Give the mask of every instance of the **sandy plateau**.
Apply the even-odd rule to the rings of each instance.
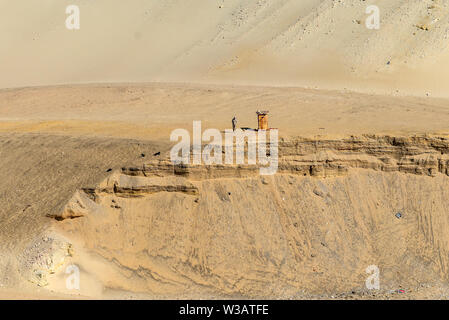
[[[0,2],[0,163],[0,298],[63,299],[248,298],[293,299],[445,299],[449,298],[449,153],[449,0],[406,0],[372,1],[381,11],[381,26],[378,31],[365,28],[366,0],[304,0],[128,1],[110,0],[80,1],[81,30],[69,31],[64,25],[66,1],[43,0],[31,5],[25,1]],[[233,115],[241,128],[257,128],[256,110],[269,110],[269,126],[279,130],[279,165],[276,175],[261,176],[258,165],[175,165],[169,160],[171,131],[181,128],[192,131],[193,120],[201,121],[203,128],[230,129]],[[376,264],[380,272],[380,290],[368,290],[366,267]],[[80,269],[80,290],[71,290],[66,285],[68,267],[74,265]]]

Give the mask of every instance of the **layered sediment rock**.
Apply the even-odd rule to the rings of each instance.
[[[141,166],[128,166],[114,172],[96,187],[79,190],[55,221],[55,230],[73,241],[74,261],[106,287],[144,293],[152,297],[236,297],[301,298],[348,292],[365,295],[366,268],[371,265],[379,266],[381,277],[381,293],[386,294],[399,286],[416,290],[423,285],[445,288],[449,274],[449,264],[447,228],[449,224],[449,208],[445,200],[449,195],[449,180],[447,176],[448,142],[445,138],[429,137],[407,137],[403,138],[365,136],[338,140],[314,140],[298,138],[281,140],[279,144],[279,171],[273,176],[260,176],[258,165],[173,165],[168,159],[148,162]]]

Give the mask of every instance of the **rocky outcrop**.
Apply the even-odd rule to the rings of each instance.
[[[129,166],[115,171],[96,187],[79,190],[59,216],[53,216],[56,230],[73,242],[74,263],[91,272],[97,282],[107,287],[145,293],[152,297],[222,297],[305,298],[355,292],[362,295],[368,292],[365,286],[366,268],[371,265],[379,266],[381,274],[381,295],[400,287],[416,289],[422,286],[441,287],[449,278],[448,232],[449,220],[447,198],[449,194],[447,172],[448,142],[445,138],[429,137],[391,137],[363,136],[338,140],[286,139],[279,141],[279,172],[271,176],[260,176],[258,165],[174,165],[168,160],[149,161],[141,166]]]
[[[375,171],[396,172],[402,172],[412,174],[433,176],[437,173],[449,175],[449,139],[442,137],[419,136],[407,137],[375,136],[352,137],[344,139],[326,140],[299,138],[282,139],[279,143],[279,163],[277,173],[286,173],[307,176],[327,177],[344,175],[352,168],[370,169]],[[250,177],[259,175],[259,166],[246,164],[238,165],[199,165],[187,164],[175,165],[166,159],[146,163],[141,167],[127,167],[122,169],[123,175],[148,177],[181,176],[193,180],[224,178]]]

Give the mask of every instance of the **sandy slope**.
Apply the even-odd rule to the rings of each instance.
[[[162,187],[172,183],[167,177],[160,182],[142,180],[135,187],[148,183],[161,187],[162,192],[144,193],[137,197],[130,197],[123,193],[98,192],[95,202],[82,197],[81,203],[85,209],[82,217],[57,223],[57,228],[71,239],[75,253],[69,260],[82,267],[82,293],[86,295],[102,293],[105,288],[119,288],[126,291],[145,293],[148,297],[195,298],[201,297],[290,298],[345,296],[369,294],[365,288],[366,268],[373,264],[380,266],[382,278],[382,294],[395,298],[390,292],[404,287],[408,297],[416,297],[428,287],[441,290],[434,298],[447,298],[447,208],[443,199],[447,198],[447,176],[419,177],[412,175],[351,170],[347,176],[322,179],[282,174],[267,179],[253,178],[222,178],[183,182],[192,184],[199,189],[195,195],[166,191]],[[405,216],[398,220],[394,214],[399,211]],[[52,280],[49,288],[56,288],[58,281]],[[63,283],[64,275],[58,280]]]
[[[99,298],[196,298],[230,297],[301,298],[373,298],[364,286],[366,266],[377,263],[382,271],[382,291],[374,294],[374,298],[441,298],[447,297],[447,209],[445,204],[448,160],[447,126],[449,122],[445,99],[364,95],[345,91],[325,91],[289,88],[152,85],[135,86],[94,85],[4,90],[0,92],[1,135],[0,139],[1,183],[1,244],[4,296],[19,291],[32,297],[50,297],[56,293],[36,292],[37,284],[60,294],[74,294],[65,288],[65,267],[73,262],[81,268],[82,290],[75,295]],[[278,127],[284,140],[280,148],[281,166],[278,175],[265,179],[249,169],[221,170],[174,175],[150,165],[168,157],[169,133],[174,128],[190,129],[192,120],[202,120],[205,127],[228,128],[231,115],[236,114],[241,126],[255,127],[255,109],[269,105],[271,126]],[[404,297],[394,293],[399,288],[406,288]],[[403,220],[395,217],[398,210],[404,214]]]
[[[448,0],[410,0],[372,1],[368,4],[377,4],[381,12],[381,30],[370,30],[365,27],[367,2],[359,0],[275,0],[207,0],[181,1],[136,0],[125,2],[118,0],[78,1],[81,12],[81,30],[72,32],[65,28],[65,8],[71,1],[43,0],[32,4],[24,0],[0,3],[0,37],[4,40],[0,52],[0,60],[8,62],[0,64],[0,87],[87,82],[136,82],[160,80],[242,83],[273,85],[290,85],[317,86],[321,88],[351,88],[363,91],[397,93],[447,95],[449,60],[448,54],[449,4]]]
[[[369,30],[364,26],[366,1],[356,0],[165,0],[80,0],[81,30],[71,32],[64,27],[65,7],[73,1],[42,0],[34,2],[19,0],[0,2],[0,89],[0,107],[0,297],[176,298],[448,298],[449,271],[447,226],[449,158],[449,106],[448,0],[373,0],[381,9],[381,30]],[[176,128],[191,129],[193,120],[201,120],[204,128],[227,129],[234,114],[240,127],[256,127],[255,110],[270,109],[270,126],[279,128],[281,137],[279,173],[267,178],[259,176],[255,167],[173,167],[167,162],[170,132]],[[374,293],[365,289],[366,266],[376,263],[381,271],[381,290]],[[74,262],[81,270],[81,291],[67,291],[65,267]],[[398,296],[399,287],[407,292]]]
[[[45,216],[52,212],[60,212],[63,208],[67,201],[80,186],[94,185],[106,176],[108,168],[115,169],[127,163],[138,163],[142,160],[141,153],[152,155],[156,150],[158,144],[154,143],[131,141],[111,141],[95,138],[75,138],[68,136],[50,136],[35,134],[2,134],[0,138],[1,150],[1,179],[0,196],[2,200],[2,205],[0,210],[1,224],[0,229],[1,267],[3,271],[0,281],[2,287],[14,288],[15,292],[20,288],[27,287],[29,277],[25,274],[34,270],[30,267],[42,254],[36,244],[43,239],[50,222]]]

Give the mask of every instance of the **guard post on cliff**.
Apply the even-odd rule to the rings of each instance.
[[[258,130],[268,130],[268,115],[269,111],[257,111],[258,119]]]

